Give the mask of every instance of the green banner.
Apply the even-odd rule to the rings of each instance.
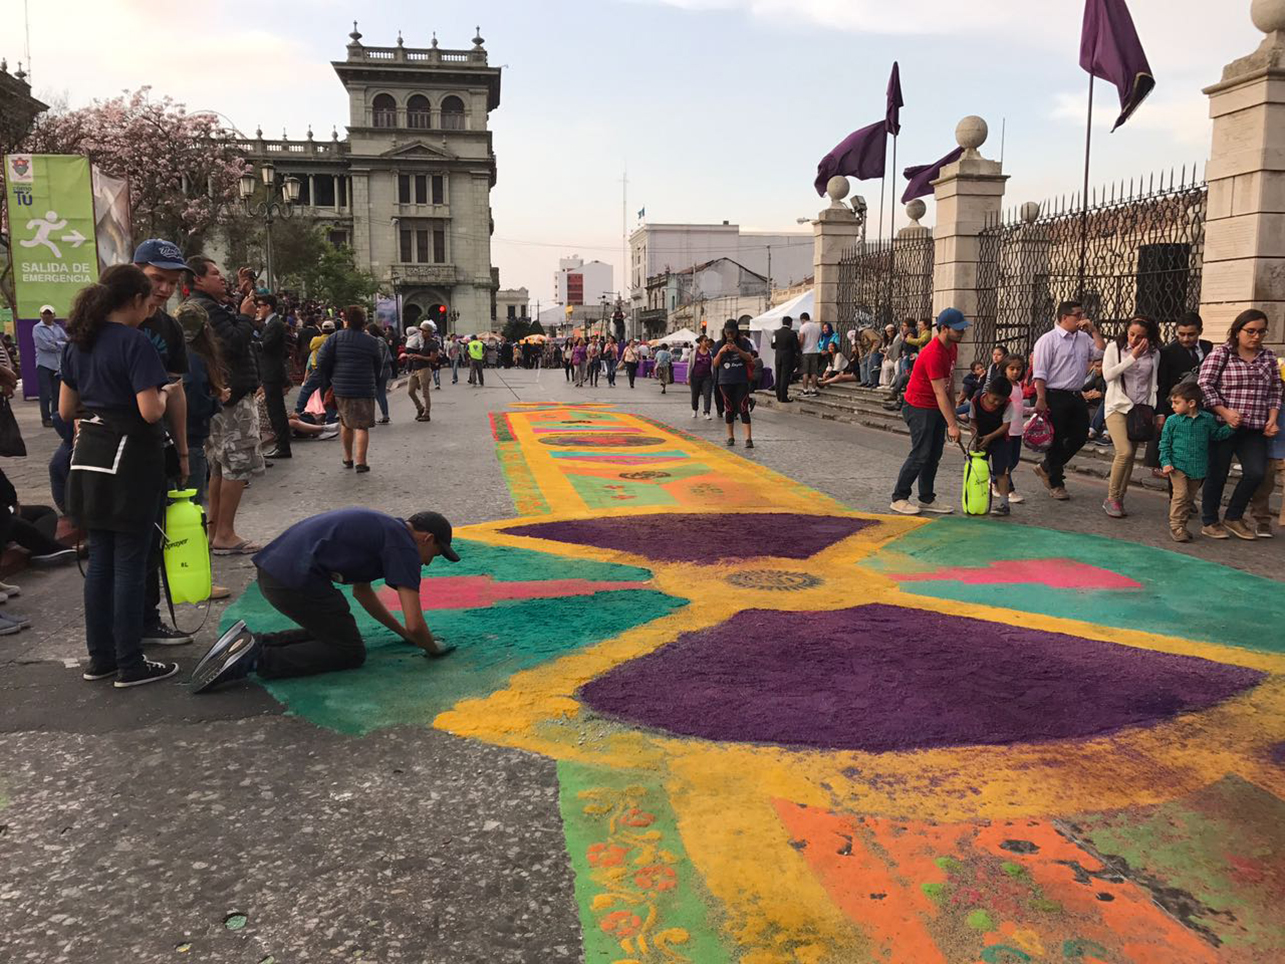
[[[7,308],[0,308],[0,331],[13,337],[16,337],[16,331],[12,310]]]
[[[58,318],[66,318],[75,293],[98,278],[92,186],[89,160],[83,156],[6,154],[4,171],[7,193],[12,256],[20,319],[38,319],[42,305],[52,305]]]

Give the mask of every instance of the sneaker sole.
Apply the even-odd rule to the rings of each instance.
[[[98,681],[116,676],[118,671],[114,669],[112,670],[96,674],[87,671],[82,674],[82,679],[86,681]]]
[[[912,507],[904,509],[900,509],[890,504],[890,510],[901,515],[914,516],[921,514],[920,511]]]
[[[178,664],[172,664],[170,670],[162,675],[152,676],[140,680],[126,681],[116,680],[114,684],[114,688],[130,688],[156,682],[173,677],[178,674],[179,670]]]
[[[203,678],[198,679],[194,673],[192,682],[193,686],[192,693],[200,693],[208,691],[227,681],[231,673],[241,661],[257,649],[253,644],[253,638],[251,634],[251,644],[244,647],[236,653],[219,663],[213,663],[207,668]]]
[[[1257,537],[1253,533],[1243,534],[1239,533],[1232,529],[1228,528],[1226,531],[1230,535],[1245,541],[1256,541]]]
[[[188,645],[195,641],[193,636],[169,638],[152,638],[144,637],[141,641],[144,646],[177,646]]]
[[[215,642],[200,660],[193,671],[191,679],[195,681],[207,668],[212,662],[221,659],[234,640],[248,629],[243,619],[238,621]]]

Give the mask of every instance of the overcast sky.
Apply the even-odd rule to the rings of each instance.
[[[932,161],[953,147],[954,124],[965,114],[981,114],[992,130],[982,154],[998,158],[1004,118],[1008,204],[1076,190],[1081,177],[1087,77],[1078,67],[1081,0],[703,0],[527,0],[341,3],[336,0],[209,0],[197,7],[164,8],[141,0],[63,0],[28,4],[35,92],[78,105],[146,84],[197,109],[218,109],[248,134],[261,124],[266,136],[302,137],[309,122],[319,138],[347,121],[347,102],[329,61],[343,58],[355,8],[367,45],[392,45],[400,28],[407,46],[428,46],[434,29],[443,48],[467,48],[479,22],[492,65],[503,65],[502,102],[490,119],[498,162],[493,255],[504,287],[528,286],[534,299],[549,300],[557,258],[575,253],[615,264],[621,284],[622,171],[629,166],[628,227],[644,205],[648,221],[731,221],[752,229],[787,230],[822,206],[812,186],[818,159],[852,130],[881,118],[890,63],[899,59],[905,100],[897,167]],[[1205,160],[1210,140],[1204,87],[1219,80],[1222,65],[1253,50],[1262,38],[1249,22],[1249,0],[1131,0],[1131,9],[1159,86],[1123,129],[1107,134],[1119,107],[1114,91],[1099,82],[1093,177],[1095,183]],[[13,65],[23,58],[23,0],[0,0],[0,53]],[[855,188],[876,206],[880,184],[868,181]]]

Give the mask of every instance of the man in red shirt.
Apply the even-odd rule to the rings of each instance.
[[[910,430],[911,450],[899,473],[890,509],[901,514],[916,515],[925,512],[948,514],[953,512],[953,506],[935,503],[934,484],[946,437],[954,442],[961,438],[953,403],[953,372],[956,364],[958,345],[970,323],[958,309],[948,307],[936,318],[936,334],[920,351],[914,364],[906,391],[902,415]],[[911,492],[917,478],[919,494],[918,504],[910,502]]]

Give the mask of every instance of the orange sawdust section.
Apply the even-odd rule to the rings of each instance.
[[[933,824],[837,814],[781,800],[775,803],[782,823],[833,901],[870,937],[876,959],[894,964],[945,964],[949,961],[1060,959],[1064,948],[1101,949],[1104,961],[1128,960],[1134,964],[1212,964],[1223,959],[1212,946],[1163,911],[1142,886],[1120,877],[1065,838],[1047,821],[1033,820],[987,823]]]

